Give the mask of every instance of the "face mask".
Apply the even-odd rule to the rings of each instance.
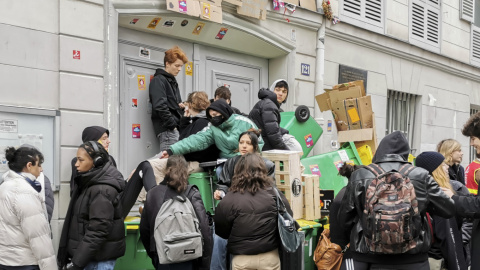
[[[210,120],[211,124],[217,127],[223,123],[224,121],[223,117],[220,115],[218,116],[212,117]]]

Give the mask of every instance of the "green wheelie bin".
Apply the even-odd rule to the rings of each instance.
[[[151,259],[147,254],[142,242],[140,238],[140,232],[139,228],[140,222],[140,217],[127,217],[124,222],[125,223],[126,245],[126,250],[124,256],[117,259],[114,270],[154,270]]]
[[[357,165],[362,165],[362,162],[353,142],[345,142],[339,150],[318,155],[301,159],[300,162],[305,167],[304,174],[310,174],[319,175],[320,187],[321,190],[333,190],[335,196],[347,184],[348,180],[344,177],[338,174],[340,167],[343,166],[344,162],[351,162]]]
[[[215,206],[217,205],[219,201],[213,199],[213,193],[215,190],[216,177],[214,172],[212,176],[207,172],[201,172],[197,173],[191,173],[188,179],[189,184],[197,186],[201,195],[206,211],[212,215],[214,215],[215,210]],[[212,181],[210,181],[210,177],[213,177]]]
[[[319,236],[323,229],[323,225],[314,221],[309,221],[301,219],[297,220],[298,224],[299,223],[301,231],[304,231],[305,235],[304,248],[304,270],[316,270],[317,268],[313,259],[313,255],[318,242]]]
[[[308,107],[302,105],[297,108],[295,112],[281,112],[281,118],[280,127],[287,129],[292,136],[301,144],[303,152],[302,158],[306,157],[310,152],[315,144],[323,133],[323,129],[319,125],[310,115],[310,112]]]

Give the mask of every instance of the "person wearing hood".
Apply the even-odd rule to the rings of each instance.
[[[277,80],[272,85],[270,89],[263,88],[259,90],[258,97],[261,101],[258,101],[250,112],[249,117],[260,129],[265,142],[263,149],[264,151],[273,149],[282,150],[291,150],[302,151],[301,147],[293,136],[289,135],[289,131],[279,126],[281,121],[280,110],[281,104],[285,103],[288,95],[288,83],[284,80]],[[297,142],[293,144],[292,142]]]
[[[237,108],[232,106],[231,97],[231,92],[229,88],[225,86],[219,86],[215,91],[214,95],[214,99],[211,99],[210,102],[212,103],[217,100],[222,98],[223,99],[227,100],[226,101],[231,107],[235,114],[236,114],[248,117],[248,115],[243,113]]]
[[[100,143],[107,152],[108,152],[110,142],[109,134],[109,130],[103,127],[99,126],[89,126],[84,129],[82,133],[82,142],[85,143],[89,141],[96,141]],[[77,170],[75,166],[78,157],[74,157],[71,162],[72,172],[70,182],[70,196],[74,188],[75,182],[74,180],[77,175]],[[112,163],[114,167],[118,167],[115,160],[110,154],[109,159]]]
[[[445,218],[451,218],[455,213],[455,203],[442,190],[425,169],[414,167],[407,162],[410,149],[408,142],[402,132],[397,131],[388,135],[381,141],[373,158],[373,165],[366,166],[353,172],[346,188],[344,197],[337,216],[338,223],[345,232],[350,235],[350,250],[355,261],[364,264],[364,269],[406,269],[429,270],[428,253],[432,239],[431,232],[426,217],[426,212]],[[379,173],[377,165],[385,172],[402,170],[411,181],[416,198],[418,213],[412,216],[412,221],[418,223],[413,226],[418,229],[411,239],[407,250],[400,253],[392,254],[385,250],[381,252],[370,252],[371,245],[367,245],[367,215],[364,211],[366,203],[367,190],[376,176],[373,170]],[[384,227],[377,227],[372,230],[387,229]],[[380,233],[376,231],[371,233]]]
[[[59,266],[68,269],[81,270],[79,269],[91,270],[96,269],[113,270],[116,259],[124,255],[126,246],[125,239],[125,230],[122,212],[122,205],[119,198],[125,187],[125,182],[122,175],[113,165],[108,154],[101,144],[95,141],[90,141],[80,145],[77,151],[77,161],[75,165],[78,171],[78,175],[75,179],[76,184],[70,201],[62,230],[58,252]]]
[[[160,146],[160,152],[166,150],[169,146],[178,141],[179,137],[178,128],[184,106],[176,78],[184,64],[188,62],[188,59],[184,52],[177,46],[165,51],[164,61],[165,69],[157,69],[150,83],[149,90],[149,96],[152,106],[152,113],[151,118],[156,136],[159,140]]]
[[[173,145],[167,150],[161,153],[161,158],[165,158],[171,155],[183,155],[194,152],[204,150],[213,145],[216,145],[220,152],[219,158],[227,159],[238,154],[236,151],[238,147],[238,138],[241,133],[252,128],[257,130],[257,126],[248,118],[240,115],[234,114],[232,109],[224,99],[219,99],[211,104],[206,110],[207,118],[211,123],[201,131],[195,134],[181,140]],[[264,143],[260,137],[259,140],[259,146],[261,150]]]
[[[447,219],[430,214],[433,233],[435,238],[429,251],[429,262],[432,269],[441,269],[441,265],[444,264],[445,268],[451,270],[458,270],[467,269],[469,264],[467,258],[467,251],[470,247],[469,245],[471,234],[471,230],[472,222],[459,216],[454,217]],[[468,189],[458,181],[449,179],[448,170],[449,166],[446,162],[447,159],[441,153],[426,151],[417,156],[415,162],[416,166],[426,169],[439,185],[440,187],[449,189],[452,193],[464,196],[469,194]],[[433,268],[434,264],[438,266]]]

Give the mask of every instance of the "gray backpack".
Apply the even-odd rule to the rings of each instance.
[[[175,197],[164,202],[159,211],[155,219],[154,236],[155,242],[160,264],[169,264],[183,262],[193,260],[202,256],[203,248],[203,243],[199,221],[197,217],[192,204],[186,196],[192,187],[190,184],[184,194],[175,196]]]

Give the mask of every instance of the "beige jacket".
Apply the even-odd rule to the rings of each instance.
[[[38,265],[41,270],[58,270],[51,235],[51,231],[46,217],[44,201],[39,193],[34,189],[30,185],[22,176],[10,170],[4,174],[4,181],[0,187],[0,264],[8,266]],[[30,180],[35,178],[31,175]]]

